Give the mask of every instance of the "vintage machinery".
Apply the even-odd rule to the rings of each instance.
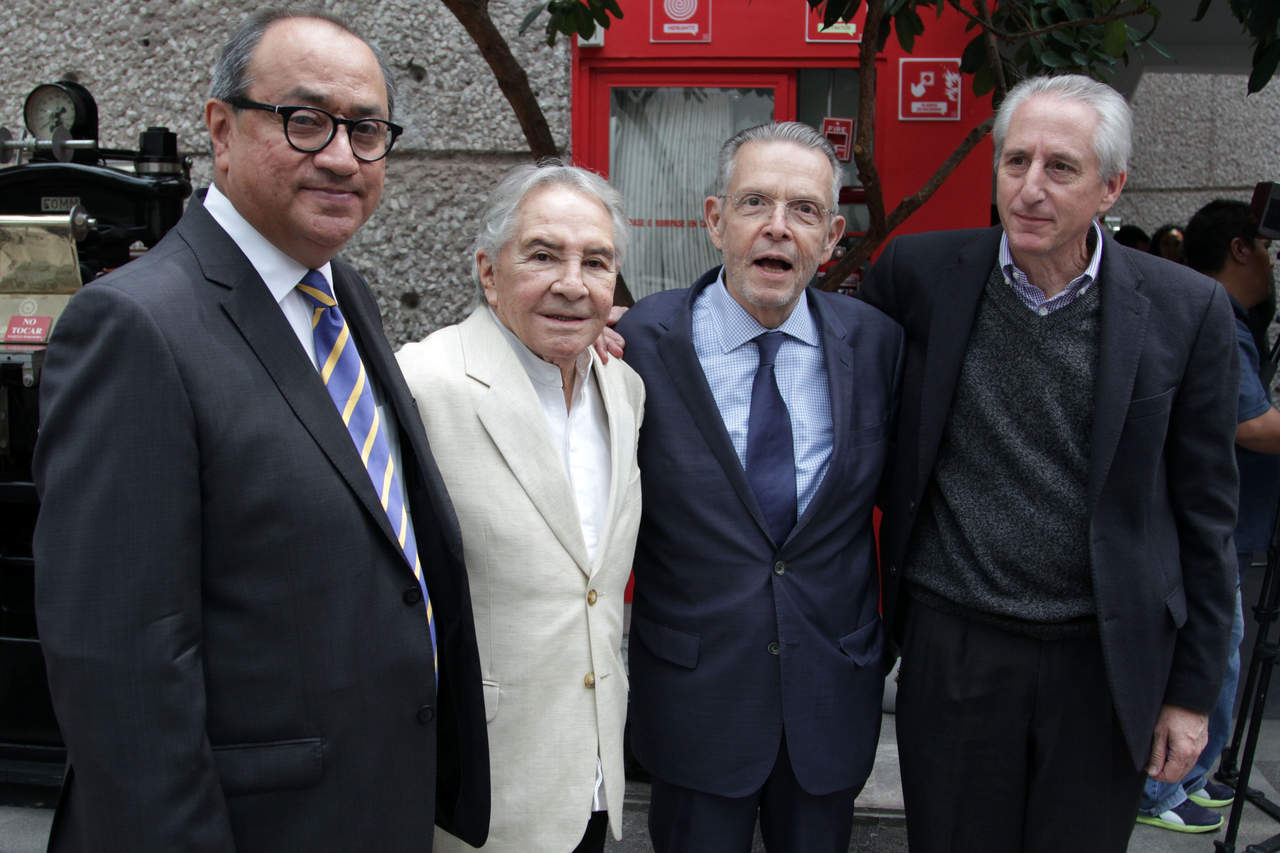
[[[39,85],[27,97],[24,108],[25,129],[20,138],[0,127],[0,520],[0,723],[0,781],[57,784],[61,777],[64,753],[51,706],[35,622],[32,538],[39,505],[30,468],[38,424],[38,392],[47,341],[63,309],[79,287],[153,246],[181,217],[184,201],[190,194],[189,162],[179,157],[176,134],[160,126],[142,131],[137,150],[110,149],[99,146],[97,106],[88,90],[71,80]]]

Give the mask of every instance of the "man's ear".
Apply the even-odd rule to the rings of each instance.
[[[723,250],[723,199],[717,196],[708,196],[704,203],[704,221],[713,244],[717,250]]]
[[[1248,265],[1251,261],[1251,257],[1254,250],[1254,241],[1241,237],[1235,237],[1231,239],[1228,249],[1229,258],[1237,264]]]
[[[228,166],[227,157],[230,148],[231,138],[234,131],[235,111],[230,105],[223,101],[210,98],[205,105],[205,119],[209,131],[216,173],[225,173]]]
[[[493,264],[485,250],[478,250],[475,259],[477,272],[483,291],[486,302],[496,310],[497,304],[497,290]]]

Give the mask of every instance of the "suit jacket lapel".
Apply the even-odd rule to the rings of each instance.
[[[933,466],[947,420],[973,323],[982,294],[997,259],[1000,229],[991,229],[983,240],[977,240],[962,250],[952,263],[939,269],[932,295],[933,300],[922,390],[915,495],[922,494]]]
[[[853,401],[855,374],[850,331],[824,308],[820,300],[806,292],[805,296],[818,328],[828,380],[832,417],[833,439],[828,467],[806,510],[799,518],[788,539],[799,534],[812,516],[827,500],[825,493],[831,488],[845,488],[847,484],[836,483],[831,473],[833,464],[847,452]]]
[[[522,365],[486,308],[482,306],[460,325],[467,375],[488,388],[476,405],[477,416],[515,477],[554,534],[582,571],[589,575],[591,571],[573,494],[561,460],[554,450],[541,404]]]
[[[1101,289],[1101,324],[1096,382],[1092,456],[1088,484],[1089,507],[1095,506],[1110,468],[1129,407],[1147,329],[1147,317],[1150,305],[1148,298],[1140,292],[1143,281],[1140,271],[1128,263],[1114,242],[1105,236],[1098,285]]]
[[[193,202],[179,227],[209,280],[227,288],[223,309],[255,354],[287,403],[387,537],[395,544],[396,538],[353,442],[317,372],[297,342],[297,338],[265,284],[231,239],[202,207]]]
[[[610,479],[608,504],[596,558],[591,567],[592,573],[599,569],[606,556],[606,544],[610,541],[619,513],[622,509],[630,479],[630,467],[628,463],[636,434],[635,415],[626,398],[626,391],[621,374],[607,374],[593,351],[593,368],[607,417],[610,446]]]
[[[718,273],[717,267],[705,275],[690,290],[685,309],[677,313],[671,325],[657,341],[656,347],[668,375],[713,455],[722,467],[731,485],[756,522],[767,535],[769,529],[726,429],[692,342],[692,308],[694,301],[703,288],[716,281]]]

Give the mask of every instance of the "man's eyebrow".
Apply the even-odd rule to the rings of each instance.
[[[315,105],[330,111],[334,111],[334,105],[332,99],[328,95],[311,90],[302,85],[298,85],[286,92],[286,97],[292,99],[296,103]],[[355,104],[349,116],[385,118],[385,106],[377,104]]]

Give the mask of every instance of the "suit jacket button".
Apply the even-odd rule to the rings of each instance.
[[[598,598],[597,591],[594,589],[590,589],[587,595],[587,602],[589,606],[593,606],[597,602]]]
[[[584,686],[588,689],[593,689],[595,685],[595,677],[593,672],[589,672],[584,679]]]
[[[420,588],[416,586],[405,590],[402,597],[405,604],[410,605],[414,605],[419,604],[422,600],[422,593]]]
[[[783,575],[786,571],[786,563],[780,560],[775,562],[773,566],[773,570],[776,575]]]
[[[433,720],[435,715],[433,706],[425,705],[418,709],[416,716],[418,722],[424,725],[429,723]]]
[[[777,641],[773,641],[768,644],[767,650],[770,654],[775,656],[780,654],[780,646]]]

